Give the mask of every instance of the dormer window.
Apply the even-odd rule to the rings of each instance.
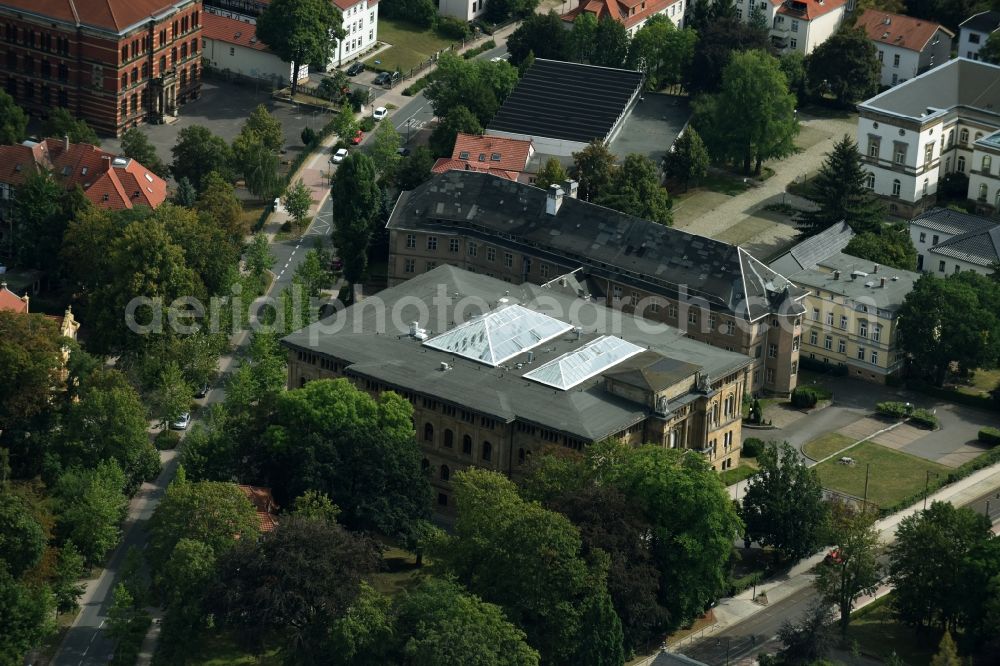
[[[81,176],[83,176],[87,175],[88,171],[89,168],[85,166],[81,168]]]
[[[102,200],[106,202],[109,201],[109,194],[105,193],[106,194],[103,194]]]
[[[484,153],[480,153],[478,159],[481,163],[482,162],[486,161],[486,154]]]
[[[491,156],[491,161],[494,161],[499,162],[501,159],[501,155],[498,153],[492,153]]]
[[[70,172],[70,167],[68,166],[64,166],[61,171],[62,176],[68,176]]]
[[[459,154],[459,158],[463,160],[468,160],[470,156],[469,152],[467,151],[461,151]]]

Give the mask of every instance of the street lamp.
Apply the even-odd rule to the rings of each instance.
[[[727,635],[726,640],[726,660],[725,662],[726,666],[729,666],[730,651],[731,641],[731,637]],[[721,638],[716,640],[716,646],[721,648]]]
[[[929,489],[929,477],[933,474],[936,478],[940,478],[938,473],[927,470],[925,478],[925,490],[923,506],[923,510],[926,510],[927,506],[927,501]],[[988,502],[987,505],[988,508]]]

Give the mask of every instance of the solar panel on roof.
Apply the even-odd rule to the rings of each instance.
[[[523,376],[528,379],[563,390],[568,390],[594,376],[643,351],[644,348],[615,336],[602,336],[585,345],[548,362]]]

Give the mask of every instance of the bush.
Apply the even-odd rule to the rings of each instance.
[[[815,406],[820,398],[820,393],[811,387],[803,386],[793,390],[791,394],[791,404],[797,408],[811,408]]]
[[[847,364],[835,364],[825,363],[817,359],[800,356],[800,368],[822,373],[829,374],[833,376],[846,376],[849,371]]]
[[[180,434],[174,430],[165,429],[156,435],[154,443],[157,450],[172,450],[180,443]]]
[[[292,228],[292,224],[290,220],[285,222],[281,225],[280,230],[282,232],[291,232]]]
[[[365,116],[360,122],[360,129],[365,132],[370,132],[374,129],[376,122],[373,117],[369,116]]]
[[[423,90],[431,81],[431,75],[426,75],[419,78],[401,92],[405,96],[412,96],[417,94]]]
[[[906,403],[889,401],[885,402],[877,403],[876,408],[876,412],[880,415],[890,418],[899,419],[905,418],[908,414],[910,410]]]
[[[468,23],[453,17],[438,16],[436,23],[436,32],[443,37],[452,39],[461,40],[465,39],[471,35],[471,29]]]
[[[312,146],[316,144],[318,136],[316,131],[310,127],[305,127],[302,131],[300,136],[302,141],[303,145],[308,146]]]
[[[920,427],[933,430],[939,428],[939,420],[933,413],[925,409],[913,409],[909,417],[910,422]]]
[[[471,59],[487,51],[496,47],[496,44],[494,40],[489,40],[479,46],[465,51],[462,55],[465,60]]]
[[[994,409],[997,405],[997,399],[990,395],[975,395],[958,391],[953,389],[934,386],[929,384],[918,382],[909,382],[909,388],[930,396],[940,398],[947,401],[987,410]]]
[[[758,438],[748,438],[743,444],[741,453],[742,457],[752,457],[756,458],[763,449],[765,445],[764,441]]]
[[[978,434],[978,440],[991,446],[997,446],[1000,442],[1000,429],[989,427],[987,427],[980,430]]]

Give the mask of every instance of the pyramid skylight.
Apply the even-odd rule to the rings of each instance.
[[[573,351],[564,354],[525,374],[525,378],[562,390],[567,390],[646,349],[614,336],[602,336]]]
[[[424,342],[426,346],[495,367],[525,351],[572,330],[573,326],[549,316],[514,304],[484,314]]]

